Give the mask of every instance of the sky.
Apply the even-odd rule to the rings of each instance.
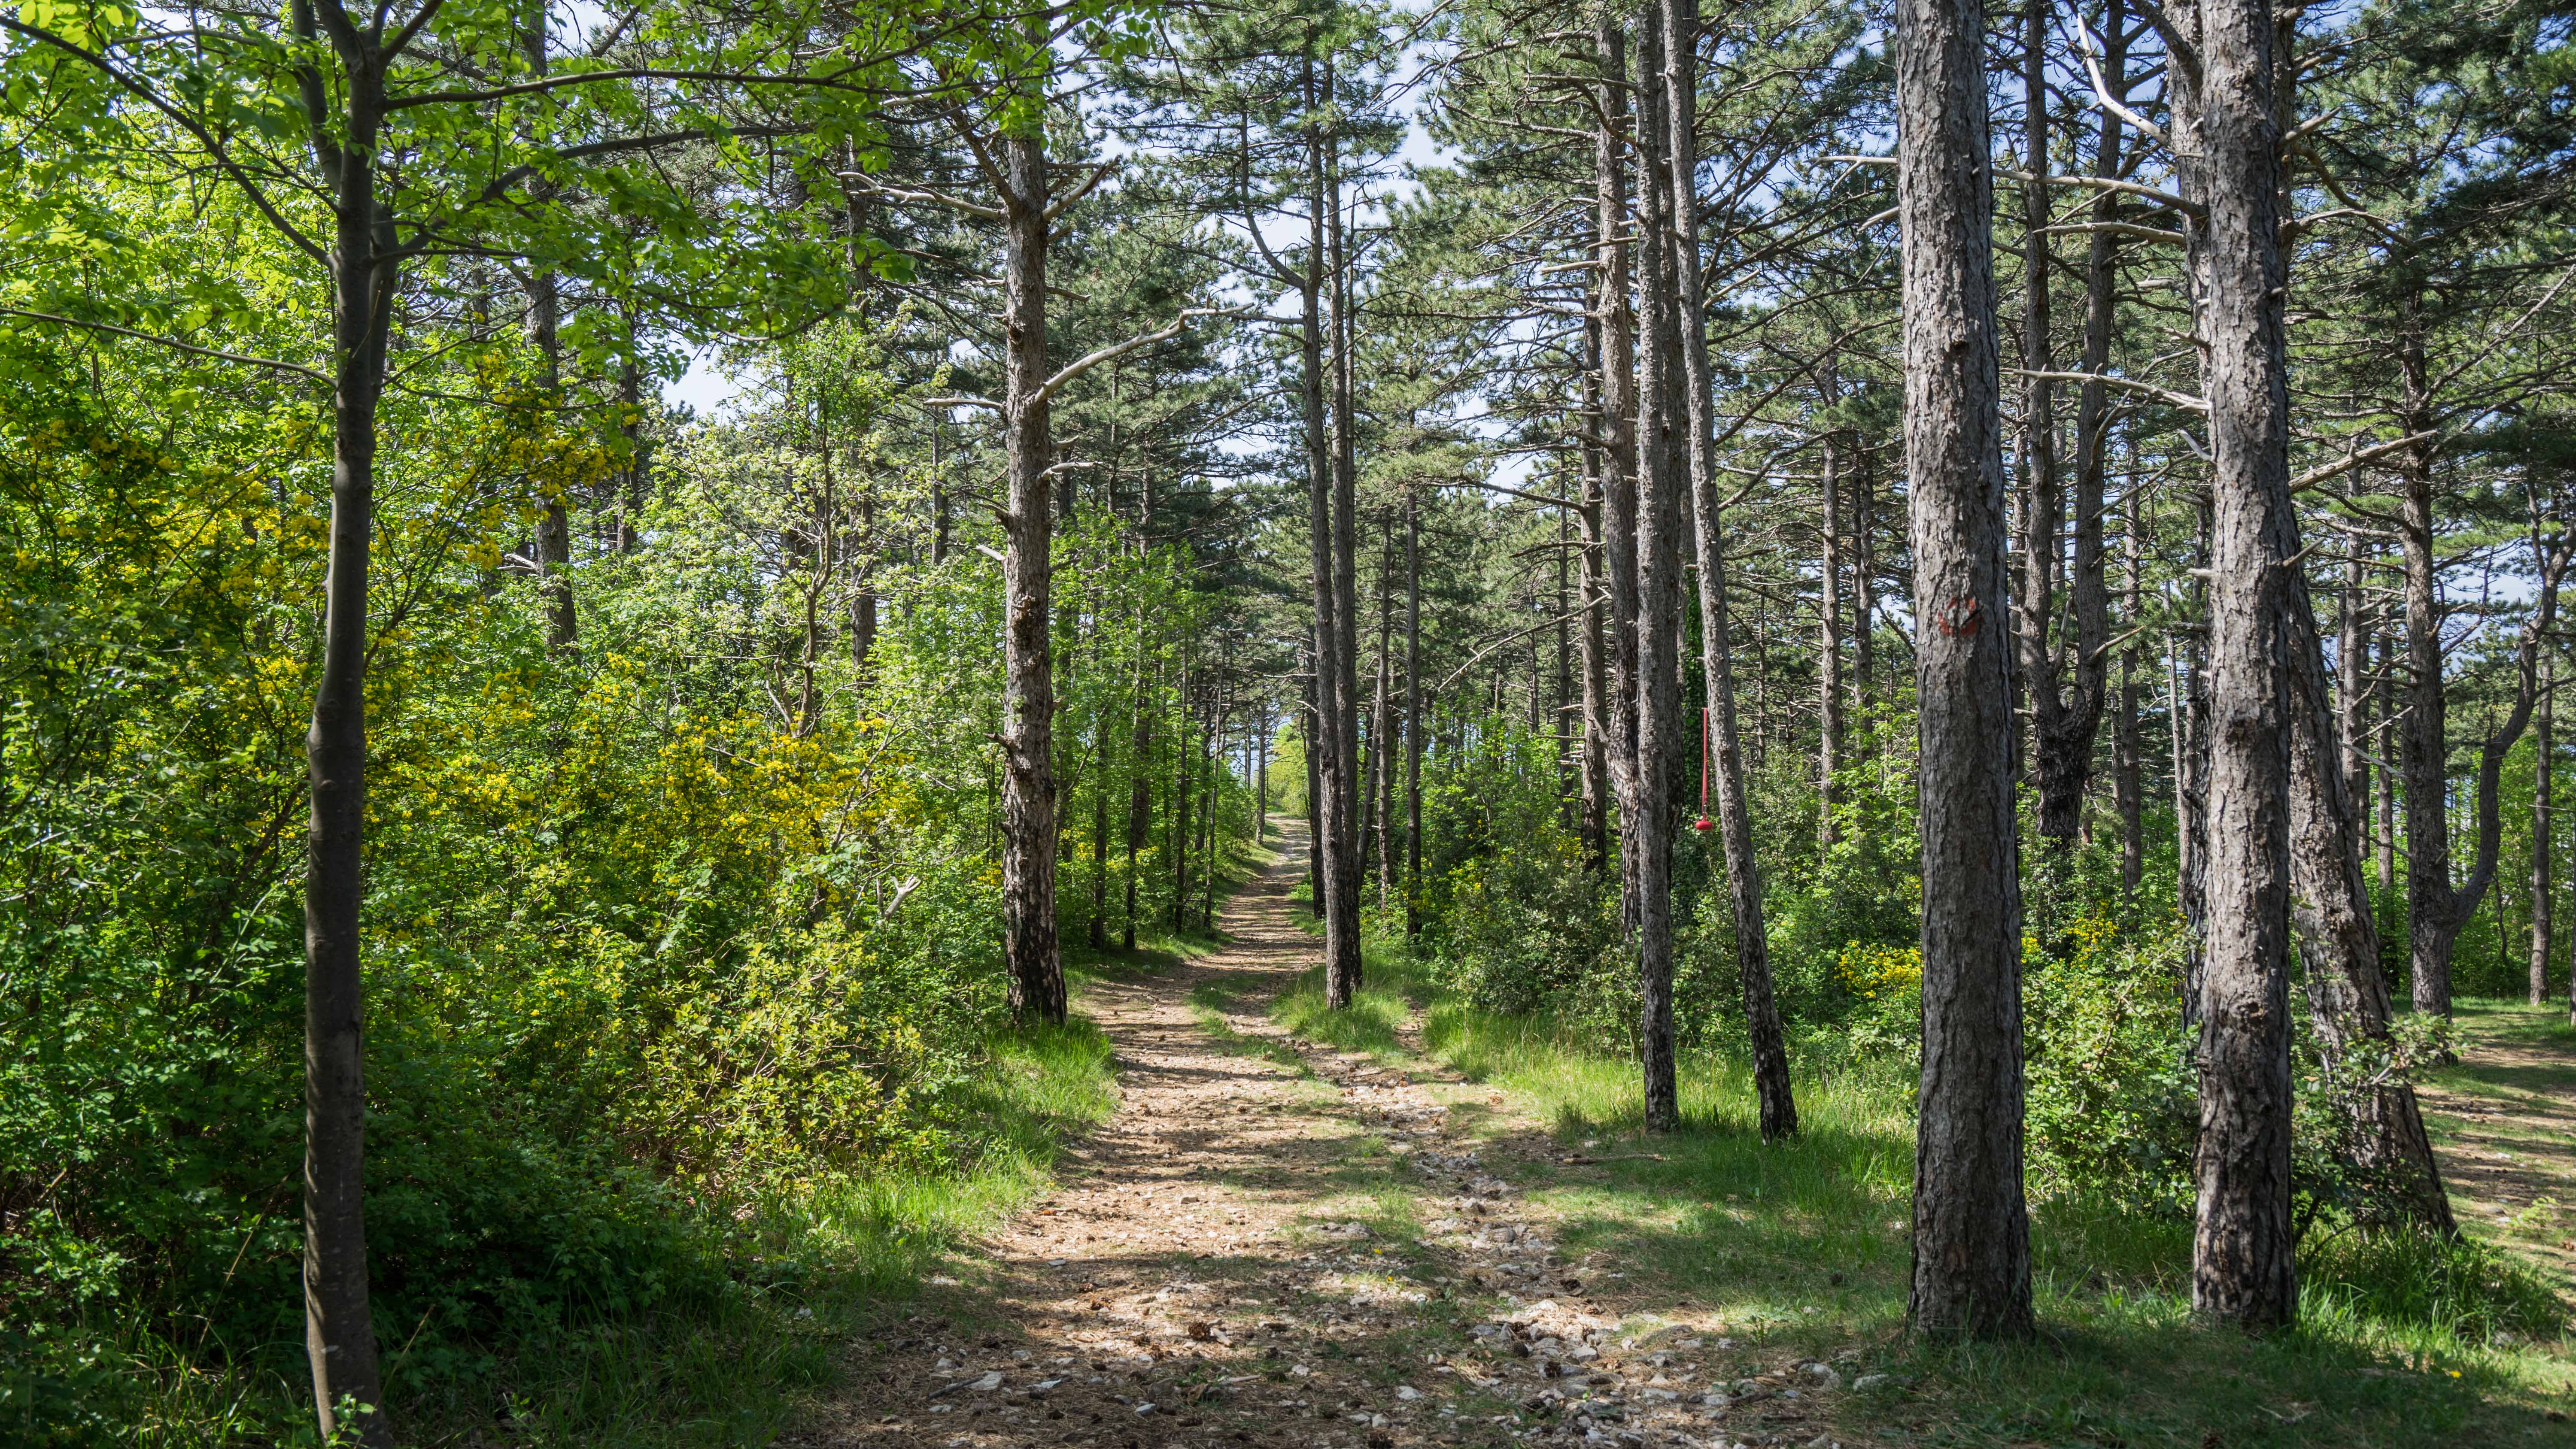
[[[1420,114],[1428,88],[1415,84],[1405,88],[1398,108],[1406,122],[1406,135],[1395,156],[1396,172],[1376,189],[1373,204],[1358,217],[1362,224],[1383,220],[1386,206],[1410,196],[1418,189],[1411,172],[1444,163],[1448,159],[1428,133]],[[683,376],[664,383],[661,390],[665,405],[690,408],[700,418],[712,416],[743,392],[744,383],[720,366],[719,345],[700,346]],[[1275,247],[1302,240],[1304,222],[1283,216],[1274,220],[1275,231],[1265,226],[1265,236]],[[1406,75],[1417,76],[1427,53],[1419,46],[1407,59]]]

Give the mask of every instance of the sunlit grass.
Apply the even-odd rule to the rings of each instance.
[[[1762,1142],[1748,1064],[1723,1050],[1687,1053],[1679,1066],[1684,1130],[1650,1137],[1642,1132],[1642,1092],[1634,1061],[1615,1045],[1547,1019],[1477,1013],[1439,991],[1427,972],[1371,952],[1367,988],[1348,1013],[1328,1012],[1312,974],[1276,1004],[1277,1019],[1306,1039],[1404,1061],[1400,1026],[1416,1021],[1422,1053],[1469,1080],[1503,1092],[1550,1137],[1551,1151],[1615,1160],[1578,1170],[1533,1167],[1525,1184],[1531,1205],[1556,1217],[1566,1254],[1586,1269],[1716,1317],[1774,1359],[1782,1348],[1809,1355],[1858,1350],[1866,1368],[1912,1378],[1916,1385],[1847,1400],[1847,1428],[1966,1443],[2456,1446],[2576,1438],[2543,1412],[2576,1408],[2576,1380],[2561,1335],[2567,1310],[2529,1263],[2489,1247],[2409,1236],[2317,1232],[2301,1252],[2302,1314],[2297,1329],[2258,1340],[2199,1326],[2190,1311],[2190,1222],[2131,1215],[2073,1197],[2033,1205],[2034,1288],[2043,1335],[2026,1345],[1915,1344],[1904,1336],[1914,1124],[1911,1080],[1868,1065],[1802,1069],[1796,1088],[1802,1131],[1788,1142]]]

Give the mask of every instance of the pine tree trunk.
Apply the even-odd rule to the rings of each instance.
[[[2140,714],[2143,691],[2138,681],[2145,661],[2143,645],[2133,642],[2122,651],[2118,714],[2115,727],[2116,807],[2120,819],[2123,888],[2132,900],[2143,882],[2143,824],[2144,772]],[[2124,555],[2126,590],[2124,621],[2132,630],[2142,626],[2145,558],[2143,490],[2132,480],[2125,492]]]
[[[1823,508],[1820,532],[1819,615],[1819,737],[1818,786],[1819,840],[1828,848],[1838,841],[1835,817],[1835,778],[1843,764],[1844,734],[1840,578],[1842,570],[1837,438],[1829,431],[1822,440],[1820,489]]]
[[[1317,766],[1318,910],[1323,920],[1326,1001],[1334,1010],[1349,1006],[1359,989],[1361,973],[1356,819],[1356,621],[1345,582],[1349,528],[1340,453],[1339,368],[1328,369],[1324,311],[1328,296],[1338,298],[1339,278],[1327,275],[1328,248],[1337,248],[1339,217],[1328,152],[1335,144],[1311,118],[1307,126],[1309,235],[1301,299],[1301,358],[1310,506],[1311,564],[1316,643]],[[1304,73],[1304,98],[1310,118],[1319,115],[1327,99],[1329,83],[1320,87],[1310,57]],[[1332,352],[1340,354],[1341,317],[1332,318]]]
[[[2067,711],[2050,631],[2056,615],[2063,522],[2051,382],[2037,374],[2052,370],[2048,219],[2049,130],[2046,103],[2045,44],[2050,0],[2026,0],[2023,25],[2024,167],[2030,179],[2021,183],[2024,282],[2020,351],[2022,401],[2015,449],[2021,540],[2022,587],[2012,599],[2019,652],[2018,688],[2025,694],[2030,720],[2029,772],[2037,788],[2037,825],[2043,846],[2059,850],[2074,844],[2087,759],[2071,759],[2067,749]]]
[[[2372,794],[2372,773],[2366,736],[2368,728],[2370,621],[2364,594],[2366,554],[2359,533],[2348,534],[2345,583],[2340,600],[2337,643],[2336,730],[2343,778],[2357,835],[2368,841],[2368,805]]]
[[[1623,27],[1606,19],[1596,29],[1596,55],[1603,83],[1595,135],[1596,243],[1602,250],[1599,293],[1605,450],[1602,546],[1607,598],[1611,688],[1606,759],[1618,812],[1617,843],[1621,874],[1621,917],[1624,931],[1636,930],[1640,897],[1636,762],[1639,704],[1637,529],[1638,403],[1633,315],[1630,308],[1631,219],[1622,149],[1630,95]]]
[[[1005,660],[1002,883],[1009,999],[1015,1017],[1062,1024],[1066,1016],[1066,996],[1057,936],[1057,803],[1054,774],[1051,609],[1052,504],[1048,342],[1045,303],[1049,238],[1047,169],[1042,136],[1032,133],[1002,137],[1007,245],[1005,263],[1005,398],[1007,511],[1004,518]]]
[[[1133,720],[1130,794],[1125,847],[1126,870],[1122,948],[1131,952],[1136,948],[1141,850],[1149,838],[1151,823],[1152,726],[1153,714],[1148,698],[1146,623],[1140,607],[1137,628],[1137,663],[1132,700]]]
[[[2388,763],[2398,754],[2392,737],[2397,733],[2398,709],[2396,637],[2384,627],[2383,610],[2375,612],[2379,665],[2375,685],[2381,704],[2374,737],[2382,767],[2377,773],[2374,807],[2376,812],[2375,851],[2376,883],[2383,892],[2396,888],[2396,866],[2398,770]]]
[[[1671,792],[1679,735],[1678,678],[1680,470],[1688,440],[1680,371],[1680,328],[1675,250],[1676,204],[1669,169],[1669,85],[1662,6],[1650,4],[1639,11],[1637,140],[1640,250],[1643,309],[1640,353],[1636,562],[1638,608],[1635,628],[1639,694],[1634,813],[1629,823],[1637,864],[1637,954],[1640,992],[1639,1047],[1647,1131],[1671,1131],[1679,1126],[1672,999]]]
[[[1877,732],[1869,717],[1877,695],[1874,652],[1876,503],[1867,444],[1854,438],[1852,512],[1850,523],[1853,558],[1853,615],[1851,627],[1854,651],[1852,696],[1853,716],[1862,728],[1862,751],[1872,759],[1877,755]]]
[[[2297,1313],[2290,1148],[2292,1107],[2288,989],[2293,887],[2291,733],[2299,733],[2318,776],[2330,765],[2322,665],[2307,679],[2296,626],[2305,590],[2288,469],[2288,409],[2273,58],[2275,30],[2268,0],[2201,0],[2196,17],[2202,74],[2175,73],[2182,186],[2208,213],[2190,228],[2190,260],[2209,414],[2213,504],[2210,630],[2209,878],[2199,1060],[2200,1108],[2193,1299],[2198,1314],[2252,1330],[2288,1325]],[[2313,700],[2293,699],[2294,686],[2314,682]]]
[[[2541,665],[2541,680],[2534,727],[2536,751],[2530,885],[2532,904],[2529,987],[2529,1004],[2536,1009],[2548,1001],[2548,971],[2552,948],[2552,891],[2551,866],[2554,774],[2551,688],[2554,676],[2554,664],[2544,654]]]
[[[2182,1010],[2186,1025],[2198,1025],[2201,1015],[2210,870],[2208,791],[2211,722],[2206,639],[2187,645],[2177,718],[2178,905],[2190,941],[2183,960]],[[2196,504],[2195,565],[2188,595],[2190,617],[2206,621],[2209,607],[2209,573],[2212,557],[2212,511],[2205,497]]]
[[[1701,652],[1712,787],[1734,925],[1738,973],[1755,1076],[1760,1131],[1769,1140],[1795,1133],[1798,1120],[1769,960],[1761,878],[1750,826],[1735,702],[1724,534],[1715,477],[1713,406],[1697,265],[1694,108],[1697,16],[1694,0],[1665,0],[1670,155],[1667,173],[1677,202],[1673,255],[1682,332],[1680,349],[1688,428],[1685,447],[1701,618]],[[1676,745],[1688,739],[1677,720]]]
[[[2434,536],[2434,489],[2430,448],[2412,448],[2400,453],[2400,560],[2403,589],[2406,711],[2403,715],[2410,990],[2414,1010],[2448,1016],[2451,1007],[2450,972],[2453,947],[2467,912],[2453,913],[2447,723]],[[2420,344],[2401,343],[2412,393],[2421,388],[2424,366]]]
[[[1585,333],[1587,357],[1583,383],[1584,419],[1582,516],[1585,534],[1578,564],[1583,603],[1579,636],[1582,660],[1582,712],[1580,837],[1586,871],[1599,871],[1606,864],[1610,784],[1608,754],[1613,710],[1605,617],[1608,608],[1604,534],[1606,448],[1602,441],[1608,428],[1600,383],[1604,368],[1601,341],[1602,294],[1597,283],[1587,283]]]
[[[1185,909],[1188,898],[1193,786],[1197,763],[1189,737],[1191,720],[1190,675],[1185,655],[1175,738],[1175,785],[1171,845],[1172,886],[1170,925],[1176,934],[1185,929]]]
[[[1407,676],[1404,733],[1407,807],[1406,926],[1408,937],[1418,934],[1421,881],[1421,816],[1422,714],[1421,703],[1419,511],[1417,490],[1406,491],[1407,622],[1406,626]]]
[[[1981,0],[1898,0],[1895,29],[1903,299],[1904,421],[1914,563],[1921,839],[1923,1010],[1909,1317],[1917,1333],[2023,1337],[2032,1331],[2031,1275],[2022,1161],[2023,1079],[2020,996],[2020,903],[2012,767],[2016,723],[2011,710],[1998,348],[1991,226],[1993,207]]]

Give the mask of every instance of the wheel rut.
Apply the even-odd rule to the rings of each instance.
[[[878,1449],[1213,1448],[1244,1443],[1362,1449],[1560,1443],[1690,1446],[1806,1442],[1815,1429],[1727,1434],[1726,1410],[1772,1390],[1703,1377],[1698,1357],[1734,1348],[1683,1306],[1641,1320],[1593,1280],[1607,1261],[1568,1262],[1548,1216],[1523,1202],[1515,1180],[1561,1155],[1536,1125],[1512,1118],[1503,1094],[1417,1066],[1397,1067],[1287,1036],[1265,1010],[1319,954],[1289,909],[1306,839],[1292,832],[1279,859],[1236,895],[1221,916],[1222,950],[1152,976],[1095,983],[1078,1003],[1112,1041],[1121,1101],[1113,1119],[1065,1154],[1058,1185],[856,1343],[844,1385],[783,1442]]]

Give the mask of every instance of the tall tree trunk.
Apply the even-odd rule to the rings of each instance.
[[[2143,825],[2144,773],[2140,715],[2143,691],[2138,681],[2145,662],[2144,646],[2133,641],[2122,652],[2118,711],[2115,728],[2116,806],[2121,828],[2122,878],[2124,890],[2132,900],[2143,882]],[[2124,622],[2132,631],[2142,627],[2145,559],[2143,491],[2133,478],[2126,487],[2123,541],[2126,591]]]
[[[849,561],[854,577],[855,587],[851,608],[851,644],[854,675],[862,689],[868,680],[879,629],[880,600],[874,586],[874,562],[878,549],[877,526],[877,502],[873,483],[859,482],[859,537],[851,542],[855,557]]]
[[[1337,254],[1340,225],[1329,151],[1338,147],[1317,119],[1328,99],[1329,80],[1320,85],[1310,56],[1304,69],[1309,223],[1307,262],[1301,290],[1301,358],[1308,469],[1316,646],[1318,775],[1319,911],[1323,918],[1326,1001],[1335,1010],[1349,1006],[1361,984],[1356,756],[1355,609],[1344,586],[1350,532],[1341,462],[1339,367],[1327,368],[1324,307],[1328,296],[1339,299],[1339,277],[1327,275],[1328,258]],[[1338,358],[1342,320],[1332,317],[1332,350]]]
[[[1307,699],[1301,728],[1307,732],[1305,755],[1305,815],[1308,822],[1308,883],[1310,896],[1320,917],[1323,906],[1323,863],[1320,822],[1323,807],[1319,750],[1314,738],[1320,727],[1316,701],[1318,690],[1311,672],[1306,682]]]
[[[2559,584],[2568,564],[2566,551],[2548,552],[2533,538],[2539,577],[2535,609],[2521,636],[2515,700],[2503,724],[2482,742],[2475,777],[2472,862],[2464,882],[2453,888],[2448,795],[2448,747],[2433,509],[2432,443],[2402,452],[2401,539],[2409,668],[2406,766],[2408,862],[2407,881],[2414,1008],[2420,1011],[2450,1013],[2452,956],[2458,935],[2474,914],[2496,876],[2501,839],[2499,792],[2502,763],[2528,725],[2537,702],[2539,643],[2554,619]],[[2410,424],[2425,432],[2431,418],[2425,358],[2412,320],[2400,342]]]
[[[2213,510],[2210,630],[2209,877],[2198,1070],[2200,1103],[2193,1299],[2198,1314],[2252,1330],[2287,1325],[2296,1315],[2291,1148],[2292,1101],[2288,987],[2293,879],[2292,732],[2301,732],[2321,774],[2330,760],[2321,666],[2313,702],[2293,697],[2302,678],[2297,621],[2305,590],[2287,460],[2288,410],[2273,54],[2276,37],[2269,0],[2201,0],[2195,18],[2202,68],[2174,67],[2181,185],[2208,213],[2190,228],[2190,265],[2209,408]]]
[[[1602,290],[1596,279],[1587,281],[1585,334],[1587,362],[1582,384],[1584,415],[1582,520],[1585,529],[1578,569],[1583,602],[1579,638],[1582,656],[1581,806],[1579,832],[1586,871],[1599,871],[1606,863],[1609,803],[1612,790],[1607,762],[1613,712],[1605,621],[1608,587],[1605,569],[1604,522],[1607,419],[1600,387],[1604,364],[1601,342]]]
[[[2186,645],[2177,715],[2178,907],[2187,929],[2182,1005],[2186,1025],[2200,1023],[2209,896],[2210,824],[2207,795],[2211,741],[2211,716],[2205,628],[2203,639]],[[2189,617],[2205,622],[2208,616],[2213,516],[2206,496],[2196,504],[2195,565],[2187,594]]]
[[[1556,538],[1553,553],[1554,572],[1555,666],[1551,705],[1547,717],[1548,731],[1555,746],[1561,821],[1569,828],[1579,828],[1580,792],[1573,746],[1576,737],[1567,716],[1576,699],[1573,676],[1571,562],[1573,543],[1573,508],[1561,505],[1555,508]],[[1552,489],[1560,495],[1581,492],[1582,480],[1569,490],[1561,471]]]
[[[2466,913],[2454,918],[2449,810],[2448,745],[2434,530],[2434,486],[2430,443],[2400,453],[2400,550],[2406,655],[2404,733],[2407,877],[2411,1002],[2417,1011],[2449,1015],[2451,950]],[[2411,393],[2421,390],[2425,368],[2421,344],[2410,337],[2400,345]],[[2421,411],[2409,410],[2408,423],[2420,421]]]
[[[1200,925],[1203,932],[1213,932],[1213,893],[1218,862],[1217,815],[1221,797],[1219,764],[1222,754],[1221,743],[1230,710],[1220,691],[1215,707],[1215,723],[1205,736],[1201,765],[1203,776],[1200,835]]]
[[[2047,232],[2049,155],[2045,47],[2051,0],[2025,0],[2023,23],[2024,165],[2028,176],[2021,189],[2024,275],[2020,355],[2022,404],[2015,446],[2022,571],[2021,588],[2012,600],[2019,654],[2016,687],[2026,696],[2030,722],[2029,769],[2038,791],[2038,826],[2043,846],[2061,849],[2073,845],[2080,813],[2081,780],[2069,791],[2062,745],[2066,711],[2051,633],[2057,605],[2057,578],[2063,555],[2062,512],[2052,385],[2042,374],[2051,369],[2050,251]]]
[[[2051,850],[2070,848],[2079,838],[2109,678],[2107,591],[2103,526],[2106,399],[2100,384],[2088,384],[2079,398],[2073,564],[2066,580],[2072,640],[2052,641],[2066,512],[2059,469],[2053,387],[2040,376],[2025,376],[2019,452],[2025,523],[2023,597],[2019,600],[2020,658],[2030,702],[2038,832]],[[2025,292],[2021,366],[2032,375],[2052,369],[2048,186],[2050,138],[2045,46],[2052,0],[2027,0],[2024,16],[2025,163],[2032,180],[2023,185]],[[2085,371],[2099,374],[2107,361],[2112,322],[2112,235],[2096,230],[2088,253]],[[2119,172],[2117,118],[2106,115],[2094,166],[2099,175]],[[2095,220],[2106,220],[2111,191],[2096,195]]]
[[[1639,704],[1637,528],[1638,400],[1634,322],[1630,301],[1631,220],[1622,150],[1629,113],[1624,28],[1606,18],[1597,25],[1595,58],[1601,68],[1602,90],[1594,138],[1596,197],[1595,243],[1601,250],[1599,291],[1605,460],[1602,546],[1607,589],[1611,695],[1606,759],[1619,814],[1618,833],[1623,929],[1635,930],[1640,899],[1636,762]]]
[[[1105,716],[1100,726],[1098,760],[1095,769],[1093,828],[1094,864],[1087,941],[1092,950],[1101,950],[1106,948],[1106,895],[1110,866],[1110,827],[1108,726]]]
[[[1381,911],[1389,904],[1394,878],[1393,826],[1396,769],[1394,750],[1395,728],[1391,690],[1392,556],[1382,556],[1379,655],[1375,686],[1372,762],[1378,902]]]
[[[1189,893],[1192,787],[1198,764],[1190,740],[1191,713],[1189,664],[1185,653],[1181,677],[1174,752],[1175,784],[1171,842],[1172,889],[1170,923],[1175,934],[1185,930],[1185,908]]]
[[[1668,173],[1675,202],[1671,250],[1680,312],[1680,353],[1688,432],[1686,458],[1701,619],[1701,652],[1710,771],[1734,927],[1738,971],[1756,1083],[1759,1128],[1767,1140],[1795,1133],[1798,1120],[1769,962],[1761,877],[1750,825],[1734,692],[1725,537],[1716,483],[1714,415],[1697,259],[1695,110],[1696,0],[1666,0],[1664,13],[1670,148]],[[1676,720],[1675,744],[1687,735]]]
[[[1899,0],[1895,24],[1903,297],[1904,421],[1914,563],[1921,854],[1923,1010],[1909,1317],[1917,1333],[2023,1337],[2032,1331],[2030,1258],[2022,1163],[2021,914],[2012,761],[2016,724],[2011,712],[1998,345],[1991,236],[1992,194],[1981,0]]]
[[[634,553],[640,540],[639,525],[651,474],[652,440],[646,432],[641,385],[641,367],[635,357],[630,314],[627,353],[621,362],[619,375],[620,431],[625,441],[626,452],[613,535],[613,548],[620,554]]]
[[[1853,612],[1852,629],[1854,656],[1852,695],[1854,719],[1862,726],[1862,750],[1873,757],[1877,754],[1876,733],[1870,719],[1876,691],[1874,649],[1876,504],[1866,436],[1854,433],[1852,440],[1853,494],[1850,524],[1853,558]]]
[[[577,640],[577,615],[568,572],[571,556],[569,515],[565,499],[559,495],[548,498],[538,524],[536,555],[544,583],[550,649],[560,654],[571,649]],[[538,391],[549,406],[562,403],[559,328],[559,278],[550,266],[535,262],[527,275],[527,338],[538,354]],[[521,52],[531,75],[542,77],[548,72],[544,7],[534,6],[533,23],[519,29]]]
[[[1819,840],[1830,848],[1837,841],[1835,779],[1844,762],[1844,732],[1840,577],[1842,568],[1837,438],[1829,431],[1822,441],[1820,490],[1823,509],[1820,531],[1819,666],[1819,741],[1818,788]]]
[[[2554,662],[2544,653],[2541,665],[2541,681],[2534,728],[2536,752],[2530,886],[2532,905],[2529,986],[2529,1004],[2536,1009],[2548,1000],[2548,971],[2552,948],[2552,877],[2551,866],[2554,779],[2552,697]]]
[[[2377,772],[2374,808],[2376,813],[2375,846],[2376,885],[2383,891],[2393,890],[2396,882],[2397,800],[2399,770],[2389,764],[2398,750],[2392,738],[2397,733],[2399,708],[2396,684],[2399,668],[2395,655],[2399,646],[2396,636],[2385,627],[2384,609],[2374,610],[2374,631],[2378,637],[2378,670],[2373,686],[2380,700],[2374,738],[2382,768]]]
[[[2369,697],[2370,611],[2364,595],[2366,554],[2359,532],[2347,533],[2345,582],[2339,605],[2337,645],[2337,737],[2343,778],[2357,832],[2367,837],[2372,778],[2367,732],[2369,727]]]
[[[1679,1126],[1672,999],[1671,790],[1680,729],[1676,647],[1680,605],[1678,552],[1687,414],[1682,388],[1676,259],[1677,203],[1668,162],[1671,123],[1664,6],[1650,3],[1639,11],[1637,142],[1642,309],[1636,559],[1638,606],[1635,630],[1639,683],[1635,811],[1630,823],[1638,862],[1637,948],[1640,994],[1639,1047],[1647,1131],[1671,1131]]]
[[[2061,720],[2052,763],[2074,777],[2072,803],[2061,803],[2060,812],[2081,816],[2084,785],[2109,693],[2109,596],[2104,521],[2109,470],[2111,411],[2105,384],[2090,381],[2081,387],[2077,399],[2074,568],[2070,586],[2074,630],[2073,695]],[[2106,228],[2088,234],[2082,370],[2091,377],[2107,371],[2116,319],[2117,236]],[[2105,0],[2103,70],[2116,100],[2126,102],[2126,21],[2122,0]],[[2094,175],[2113,179],[2124,174],[2124,132],[2119,114],[2102,109],[2093,164]],[[2143,868],[2136,813],[2122,813],[2124,880],[2133,891]],[[2122,724],[2135,732],[2131,678],[2139,652],[2133,647],[2121,656]],[[2117,221],[2117,193],[2103,188],[2094,193],[2091,219],[2098,225]],[[2129,559],[2130,627],[2135,627],[2139,559]],[[2133,779],[2114,784],[2135,801],[2138,787]]]
[[[1363,785],[1359,740],[1360,692],[1356,665],[1360,627],[1357,609],[1356,415],[1355,386],[1357,323],[1343,203],[1339,130],[1329,133],[1325,149],[1332,344],[1333,531],[1336,616],[1342,628],[1338,665],[1336,726],[1342,738],[1338,757],[1344,762],[1342,818],[1354,829],[1362,817],[1356,796]],[[1362,983],[1360,843],[1355,834],[1348,849],[1349,877],[1341,905],[1349,946],[1347,998],[1355,995]],[[1335,103],[1336,76],[1328,66],[1324,78],[1324,97],[1328,105]]]
[[[1005,400],[1007,508],[1004,518],[1005,658],[1002,887],[1010,1005],[1016,1017],[1063,1023],[1067,996],[1059,952],[1056,889],[1057,831],[1053,747],[1054,696],[1051,628],[1052,464],[1046,300],[1049,235],[1049,189],[1043,137],[1034,130],[1002,137],[1005,223]]]
[[[379,255],[394,242],[375,183],[374,153],[382,116],[381,70],[373,46],[342,23],[334,37],[347,84],[338,138],[326,130],[324,83],[316,70],[302,74],[317,161],[332,184],[333,241],[329,256],[335,341],[332,495],[322,657],[307,739],[309,810],[305,884],[306,976],[302,1281],[308,1360],[322,1438],[348,1433],[372,1447],[391,1444],[370,1313],[363,1184],[365,1109],[361,912],[364,890],[367,632],[373,484],[395,269]],[[313,10],[300,0],[291,12],[301,39],[317,40]],[[360,1416],[353,1425],[341,1416],[345,1406]]]
[[[1139,857],[1151,829],[1152,722],[1154,713],[1148,702],[1148,650],[1145,634],[1147,624],[1140,605],[1137,623],[1137,660],[1132,701],[1133,725],[1129,805],[1125,846],[1124,922],[1122,932],[1122,948],[1131,952],[1136,948],[1140,867]]]
[[[1418,489],[1406,490],[1407,652],[1404,736],[1407,804],[1406,927],[1408,938],[1418,934],[1421,881],[1421,789],[1422,737],[1420,626],[1421,579],[1420,574]]]

